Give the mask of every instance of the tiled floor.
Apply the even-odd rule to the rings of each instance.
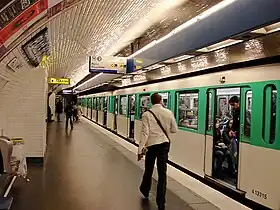
[[[155,202],[156,181],[154,181],[149,202],[143,202],[139,193],[138,189],[143,173],[142,169],[136,161],[136,155],[121,146],[96,129],[90,128],[88,124],[82,121],[75,125],[73,131],[65,130],[63,123],[51,123],[48,130],[48,146],[44,166],[29,164],[29,176],[31,181],[28,183],[18,179],[11,192],[14,197],[14,202],[11,210],[101,210],[157,210]],[[169,178],[166,210],[177,210],[202,209],[201,206],[208,210],[217,209],[216,207],[173,180]],[[179,191],[182,196],[177,196]],[[177,194],[173,193],[176,189]]]

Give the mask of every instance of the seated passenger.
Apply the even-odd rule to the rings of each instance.
[[[234,167],[232,157],[230,152],[229,147],[231,144],[230,142],[225,141],[222,137],[221,131],[220,128],[220,121],[218,118],[216,121],[214,134],[213,138],[214,142],[214,156],[216,159],[215,164],[216,162],[215,169],[216,173],[216,177],[222,179],[224,178],[223,169],[223,164],[226,159],[228,166],[228,173],[231,175],[233,175],[235,170],[234,171]]]
[[[219,144],[222,143],[221,133],[219,127],[220,127],[220,123],[219,119],[216,119],[214,131],[213,137],[214,151],[214,177],[222,179],[223,177],[222,165],[224,160],[224,154],[221,147],[220,148]]]
[[[230,174],[231,174],[235,173],[236,169],[237,161],[237,143],[238,145],[237,139],[233,130],[233,119],[229,120],[223,132],[223,140],[227,147],[228,147],[228,151],[226,152],[228,156],[228,167]]]

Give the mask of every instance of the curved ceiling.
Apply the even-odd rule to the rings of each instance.
[[[15,55],[15,51],[20,62],[27,61],[25,55],[18,56],[21,51],[21,46],[24,44],[43,28],[47,27],[51,49],[51,53],[45,67],[48,69],[49,77],[70,77],[72,80],[71,85],[74,85],[88,74],[88,56],[95,54],[104,55],[110,55],[120,50],[139,36],[153,24],[161,19],[167,11],[185,2],[187,0],[92,0],[64,0],[65,4],[73,4],[55,15],[52,14],[53,10],[49,9],[41,13],[40,19],[36,20],[32,27],[26,26],[20,30],[25,30],[25,33],[12,42],[10,41],[8,49],[12,48],[11,54]],[[58,2],[62,0],[49,0],[49,4],[54,1]],[[47,0],[38,0],[36,4],[40,1],[46,2]],[[54,8],[58,10],[61,8]]]

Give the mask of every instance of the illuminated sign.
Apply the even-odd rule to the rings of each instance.
[[[48,36],[48,30],[49,29],[45,28],[42,30],[32,38],[25,44],[22,47],[23,50],[29,60],[30,63],[35,67],[39,66],[39,65],[45,56],[50,56],[50,46]]]
[[[96,72],[100,72],[112,74],[124,74],[126,71],[127,59],[123,57],[105,56],[90,56],[90,63],[89,70],[91,73]]]
[[[131,73],[138,70],[142,69],[144,64],[144,61],[139,59],[128,59],[127,62],[127,66],[126,73]]]
[[[77,93],[73,90],[64,90],[63,89],[62,94],[74,94]]]
[[[70,85],[70,79],[68,78],[49,78],[48,81],[49,84],[53,84],[66,85]]]

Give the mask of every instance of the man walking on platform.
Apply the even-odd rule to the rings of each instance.
[[[157,159],[158,180],[156,201],[158,206],[159,210],[165,210],[165,203],[166,185],[167,183],[166,176],[168,155],[170,147],[170,139],[169,137],[170,133],[176,133],[178,129],[173,113],[169,110],[163,107],[162,97],[158,93],[154,93],[151,97],[151,101],[153,105],[151,109],[145,112],[142,117],[142,127],[141,134],[138,151],[138,162],[142,159],[144,155],[146,155],[145,162],[145,170],[140,188],[141,192],[145,198],[148,198],[151,187],[152,180],[152,176],[154,168],[155,160]]]
[[[63,105],[61,100],[59,100],[56,105],[56,110],[57,118],[57,122],[61,122],[61,121],[60,117],[63,112]]]
[[[68,121],[70,120],[71,129],[73,129],[73,119],[72,121],[73,112],[73,110],[74,112],[73,107],[71,102],[69,102],[65,109],[66,119],[66,130],[68,127]]]

